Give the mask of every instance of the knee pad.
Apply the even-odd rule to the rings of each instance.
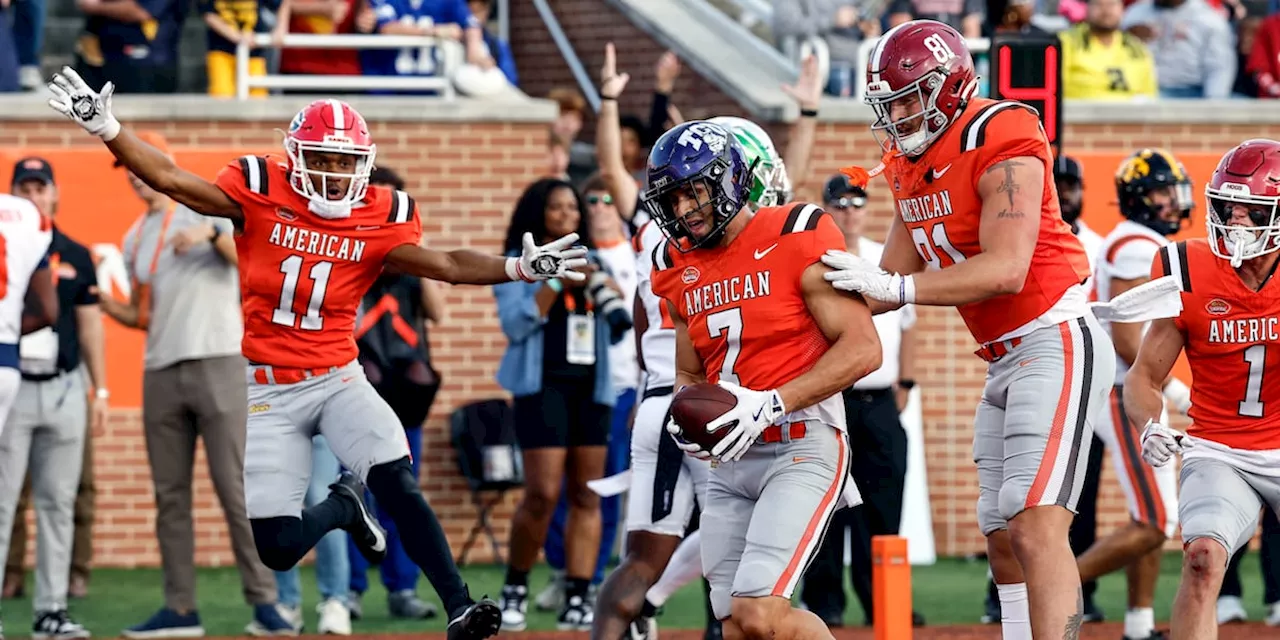
[[[298,550],[301,546],[302,522],[300,518],[283,516],[274,518],[251,519],[250,523],[259,557],[263,564],[274,571],[287,571],[297,563],[305,552],[299,553]]]
[[[409,458],[405,457],[393,461],[384,463],[371,467],[368,473],[366,485],[379,503],[385,504],[393,502],[406,495],[421,495],[420,489]]]

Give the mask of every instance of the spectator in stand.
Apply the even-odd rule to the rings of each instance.
[[[472,15],[465,0],[441,0],[434,2],[423,2],[419,0],[369,0],[374,16],[372,30],[366,20],[358,24],[358,30],[387,35],[433,36],[440,42],[419,47],[396,49],[371,49],[360,52],[364,75],[403,76],[438,76],[442,66],[455,65],[454,69],[446,69],[446,73],[453,73],[460,61],[450,54],[450,48],[461,42],[465,48],[465,62],[483,69],[490,69],[496,66],[485,45],[479,21]],[[432,92],[407,91],[379,91],[374,93],[422,94]]]
[[[1250,72],[1249,65],[1250,55],[1263,20],[1261,16],[1250,15],[1232,23],[1235,29],[1237,37],[1237,44],[1236,49],[1237,61],[1235,81],[1232,88],[1232,97],[1246,99],[1260,97],[1260,89],[1254,74]]]
[[[75,67],[89,86],[99,88],[109,81],[113,83],[116,93],[175,93],[178,85],[178,49],[187,3],[180,0],[76,0],[77,7],[87,16],[84,31],[78,41]]]
[[[1146,42],[1154,59],[1160,97],[1165,98],[1198,98],[1221,99],[1230,97],[1236,74],[1235,36],[1224,17],[1203,0],[1141,0],[1128,8],[1120,26]]]
[[[9,10],[9,5],[13,0],[0,0],[0,93],[21,91],[21,86],[19,80],[19,64],[13,27],[13,12]]]
[[[569,140],[552,129],[549,133],[548,140],[548,159],[547,169],[544,177],[549,177],[569,181],[570,152],[571,144]]]
[[[492,0],[468,0],[468,8],[480,25],[481,32],[487,55],[492,58],[512,86],[518,86],[518,79],[514,56],[508,43],[490,31],[487,25],[492,15]]]
[[[19,83],[23,90],[30,91],[42,86],[44,82],[40,69],[40,55],[45,33],[44,19],[47,11],[46,0],[6,0],[13,7],[13,29],[19,66]]]
[[[332,34],[356,34],[355,24],[358,18],[372,20],[372,13],[363,0],[290,0],[289,20],[280,22],[288,25],[287,33]],[[361,75],[360,52],[354,49],[318,49],[286,48],[281,51],[280,62],[281,73],[290,74],[335,75]],[[360,91],[329,90],[328,94],[356,93]],[[285,90],[284,93],[308,93],[312,90]]]
[[[132,284],[128,303],[103,295],[99,301],[103,311],[121,325],[146,331],[143,383],[143,430],[156,503],[156,537],[162,562],[164,605],[148,619],[123,631],[126,638],[202,637],[205,633],[196,606],[196,582],[193,480],[197,440],[203,441],[210,476],[225,517],[245,599],[253,608],[253,617],[246,630],[253,635],[297,634],[278,609],[275,577],[258,557],[245,505],[244,464],[247,413],[246,362],[240,352],[242,325],[239,305],[237,260],[232,224],[226,219],[205,217],[153,190],[130,172],[127,180],[147,208],[126,233],[122,249]],[[138,138],[167,155],[166,140],[154,131],[139,131]]]
[[[927,19],[942,22],[956,29],[966,38],[982,38],[983,24],[986,19],[986,9],[985,0],[893,0],[887,11],[891,27],[913,19]]]
[[[1000,17],[998,22],[991,27],[994,34],[1017,34],[1047,36],[1050,32],[1032,23],[1035,16],[1035,0],[996,0],[1000,12],[993,14]]]
[[[870,8],[865,5],[881,6],[875,3],[857,2],[851,0],[781,0],[774,3],[773,33],[776,38],[793,37],[801,39],[819,37],[825,41],[829,51],[830,67],[826,88],[827,94],[848,97],[861,78],[854,77],[862,71],[855,70],[858,58],[858,48],[863,39],[880,35],[880,16],[865,14]]]
[[[1062,53],[1062,78],[1064,97],[1068,99],[1091,100],[1124,100],[1138,98],[1156,98],[1157,90],[1155,62],[1145,44],[1132,34],[1119,30],[1125,10],[1121,0],[1090,0],[1085,22],[1059,33]]]
[[[576,88],[569,86],[560,86],[551,88],[546,97],[559,105],[559,114],[552,126],[553,133],[570,141],[568,173],[570,183],[577,184],[583,182],[596,171],[597,167],[594,144],[578,139],[585,120],[587,105],[586,100]]]
[[[260,19],[260,8],[258,0],[199,0],[198,9],[208,29],[208,52],[206,56],[209,96],[228,98],[236,96],[236,48],[241,41],[250,42],[256,34],[273,33],[277,42],[286,34],[290,7],[288,0],[281,2],[278,15],[279,21],[274,29]],[[250,76],[264,76],[268,72],[263,48],[252,48],[250,52],[248,72]],[[266,97],[269,91],[265,88],[252,88],[249,94],[254,97]]]
[[[1280,13],[1264,18],[1258,28],[1249,52],[1246,70],[1258,87],[1257,97],[1271,99],[1280,98]]]

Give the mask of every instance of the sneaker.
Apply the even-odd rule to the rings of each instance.
[[[480,601],[469,606],[459,615],[450,621],[447,628],[447,640],[481,640],[497,635],[505,620],[506,614],[505,610],[499,609],[498,604],[484,596]],[[521,615],[521,629],[523,629],[523,615]]]
[[[352,634],[351,613],[347,604],[336,598],[329,598],[317,605],[317,611],[319,615],[317,630],[320,634],[341,635],[345,636]]]
[[[365,498],[365,488],[354,474],[344,470],[337,481],[329,486],[332,495],[336,495],[353,502],[357,510],[357,519],[345,528],[361,553],[370,564],[380,564],[385,557],[387,549],[385,532],[379,524]]]
[[[363,615],[362,602],[362,593],[350,591],[346,600],[346,605],[350,613],[351,620],[361,620]]]
[[[1280,626],[1280,602],[1275,603],[1268,604],[1268,613],[1266,619],[1266,624],[1269,626]]]
[[[1105,614],[1096,604],[1091,597],[1084,601],[1083,622],[1088,623],[1099,623],[1105,621]]]
[[[1142,638],[1131,638],[1128,636],[1124,636],[1124,640],[1169,640],[1165,633],[1157,630],[1153,630],[1149,636]]]
[[[1220,625],[1236,622],[1243,622],[1247,620],[1247,614],[1239,597],[1231,596],[1223,596],[1218,598],[1216,608],[1217,616],[1217,620]]]
[[[557,629],[561,631],[590,631],[594,620],[592,605],[581,596],[575,595],[568,599],[565,607],[558,616],[557,623]]]
[[[262,604],[254,606],[254,618],[245,628],[246,633],[253,636],[295,636],[300,634],[301,625],[296,626],[286,618],[277,604]]]
[[[630,622],[629,626],[627,640],[657,640],[658,634],[658,629],[656,619],[652,617],[640,616]]]
[[[180,614],[168,608],[162,608],[146,621],[122,631],[122,635],[127,638],[146,640],[161,638],[189,638],[202,637],[206,634],[201,624],[198,612],[194,611],[186,614]]]
[[[54,640],[87,638],[91,636],[90,632],[70,618],[66,610],[52,611],[37,612],[33,623],[32,638],[36,640]]]
[[[292,626],[300,632],[303,630],[305,625],[300,605],[289,605],[282,603],[278,603],[277,608],[280,615]]]
[[[429,619],[438,616],[438,608],[433,604],[421,600],[413,590],[409,589],[395,592],[388,595],[388,603],[390,615],[395,618],[414,619]]]
[[[565,572],[561,570],[553,570],[547,586],[535,597],[535,608],[540,611],[549,612],[559,611],[563,607],[564,599],[564,582]]]
[[[992,597],[989,593],[984,602],[984,613],[979,620],[984,624],[1001,624],[1001,606],[997,597]]]
[[[526,627],[528,587],[523,585],[504,585],[501,592],[501,629],[505,631],[523,631]]]

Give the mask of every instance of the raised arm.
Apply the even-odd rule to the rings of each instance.
[[[72,68],[64,67],[61,73],[55,75],[49,87],[54,97],[48,101],[49,105],[92,134],[101,138],[107,147],[120,162],[149,186],[200,213],[231,219],[238,224],[242,222],[243,216],[239,206],[225,193],[215,185],[179,167],[169,156],[141,140],[128,130],[123,128],[111,112],[112,83],[106,83],[100,92],[92,90]]]
[[[882,363],[882,347],[869,308],[860,297],[836,290],[827,283],[822,275],[831,269],[820,263],[815,263],[806,268],[801,277],[802,294],[807,308],[831,346],[808,371],[776,389],[789,413],[814,405],[851,386],[855,381],[879,368]]]
[[[819,76],[817,58],[811,54],[801,64],[799,76],[795,85],[782,85],[781,89],[795,101],[800,110],[800,116],[792,127],[783,161],[789,176],[793,176],[793,180],[805,180],[808,176],[811,153],[816,139],[817,113],[825,80]]]
[[[638,198],[638,187],[623,161],[618,99],[629,80],[629,73],[618,74],[616,70],[616,56],[613,43],[607,43],[605,53],[605,59],[601,72],[601,104],[597,122],[596,149],[600,175],[613,198],[619,214],[625,221],[633,218]]]

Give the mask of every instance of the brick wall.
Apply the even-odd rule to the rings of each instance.
[[[511,204],[541,166],[546,135],[541,126],[517,124],[401,125],[375,124],[381,161],[402,171],[409,178],[409,189],[424,206],[427,230],[435,246],[446,248],[466,246],[496,251]],[[922,309],[919,381],[923,390],[930,498],[939,554],[950,555],[979,551],[983,546],[974,521],[975,475],[970,457],[970,426],[983,378],[982,362],[971,356],[972,342],[952,310]],[[432,334],[432,349],[446,382],[427,427],[423,450],[423,489],[443,519],[450,539],[458,546],[465,538],[475,517],[465,486],[457,476],[444,420],[449,411],[467,400],[501,394],[492,379],[505,342],[495,322],[493,300],[489,289],[456,287],[447,292],[449,307],[443,328]],[[104,434],[95,439],[98,498],[95,562],[100,566],[156,565],[152,493],[137,409],[118,408]],[[1081,125],[1067,128],[1071,151],[1112,150],[1157,144],[1188,151],[1221,151],[1244,139],[1263,136],[1280,137],[1280,127],[1238,126],[1133,126]],[[823,177],[848,163],[873,163],[876,146],[864,124],[822,124],[819,134],[811,180],[801,180],[801,197],[812,198]],[[175,148],[198,145],[259,147],[274,144],[273,123],[143,123],[166,132]],[[225,529],[201,456],[197,464],[195,491],[198,560],[205,565],[231,564]],[[63,123],[31,123],[0,129],[0,145],[7,149],[98,144]],[[1109,528],[1124,521],[1123,502],[1107,467],[1103,484],[1102,527]],[[502,541],[517,496],[512,494],[498,511],[495,523]],[[883,212],[887,203],[881,190],[871,208]],[[870,234],[883,234],[884,218],[875,220]],[[482,545],[473,556],[480,561],[489,556]]]

